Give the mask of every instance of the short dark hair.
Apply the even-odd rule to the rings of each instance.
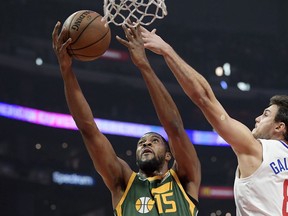
[[[166,148],[166,152],[171,152],[169,144],[167,140],[160,134],[156,132],[148,132],[143,135],[148,134],[155,134],[161,137],[161,138],[164,143]]]
[[[278,111],[276,115],[275,116],[275,122],[282,122],[284,123],[286,127],[286,131],[283,135],[285,140],[288,141],[288,95],[276,95],[272,97],[271,96],[269,105],[277,105],[278,109]]]

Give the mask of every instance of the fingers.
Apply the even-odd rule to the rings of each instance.
[[[61,23],[58,21],[55,26],[52,33],[52,45],[54,50],[56,49],[58,40],[58,34]]]
[[[141,26],[140,27],[141,33],[150,33],[150,31],[148,31],[145,27]]]
[[[132,26],[132,22],[129,20],[128,19],[128,24],[126,25],[122,25],[122,27],[125,33],[126,37],[129,41],[134,38],[139,38],[141,35],[141,31],[140,27],[141,27],[139,23],[137,23],[133,22],[134,26]]]
[[[54,40],[58,34],[59,29],[61,24],[58,20],[53,30],[52,35],[52,39]]]
[[[131,30],[132,29],[126,26],[126,25],[122,25],[122,27],[124,31],[126,37],[130,42],[132,38],[133,40],[134,34],[135,33]]]
[[[142,43],[141,41],[142,41],[140,26],[141,25],[137,24],[136,27],[131,27],[127,25],[122,25],[122,27],[123,29],[127,40],[125,40],[118,36],[116,36],[116,38],[120,43],[129,48],[130,47],[131,47],[133,43],[135,46],[135,42]],[[131,41],[131,45],[130,43]]]
[[[58,57],[63,54],[67,54],[67,47],[72,43],[72,39],[70,38],[68,38],[68,31],[65,26],[63,26],[61,31],[60,34],[58,34],[60,30],[61,23],[58,21],[56,24],[52,33],[52,43],[53,49],[55,53]]]
[[[66,27],[64,26],[63,26],[60,33],[58,37],[58,44],[59,46],[63,44],[68,38],[68,31]]]
[[[137,25],[134,29],[134,33],[136,37],[141,37],[141,28],[139,27],[141,27],[138,23]]]
[[[116,36],[116,38],[118,41],[119,42],[123,45],[127,47],[128,47],[129,43],[129,42],[123,39],[118,36]]]
[[[123,39],[117,35],[116,37],[117,41],[121,43],[123,45],[127,47],[128,47],[129,43],[130,42]],[[128,36],[129,33],[127,27],[124,25],[122,25],[122,28],[124,31],[126,37],[129,41]]]
[[[68,46],[72,43],[72,39],[70,38],[67,39],[69,40],[66,40],[64,44],[61,45],[60,51],[63,49],[67,49]]]

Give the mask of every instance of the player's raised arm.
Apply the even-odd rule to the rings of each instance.
[[[257,142],[252,135],[250,130],[246,126],[230,117],[216,98],[209,84],[205,78],[189,65],[176,53],[174,49],[159,36],[155,32],[154,30],[150,32],[146,29],[142,27],[141,29],[145,47],[158,54],[162,55],[171,70],[185,92],[189,97],[202,111],[207,119],[218,133],[232,146],[236,153],[251,153],[252,151],[256,154],[258,153],[253,150],[254,146],[250,144]]]
[[[165,130],[168,136],[169,144],[176,163],[172,169],[175,169],[184,186],[186,192],[196,199],[198,199],[198,195],[201,178],[201,172],[200,163],[194,147],[191,143],[185,131],[182,120],[177,107],[172,98],[162,83],[156,75],[147,59],[144,48],[139,26],[135,28],[127,28],[123,26],[128,41],[118,38],[121,43],[128,47],[133,62],[140,70],[148,89],[159,119]]]
[[[58,36],[60,25],[59,21],[56,25],[52,35],[54,51],[58,59],[63,80],[66,99],[70,112],[82,136],[86,147],[96,169],[102,177],[105,183],[112,193],[113,195],[113,204],[118,203],[122,194],[116,191],[121,191],[121,187],[125,184],[132,172],[128,165],[120,159],[117,156],[111,144],[108,140],[99,130],[95,122],[90,108],[83,94],[76,77],[72,69],[72,59],[67,52],[67,47],[71,43],[71,39],[65,40],[67,32],[64,28]]]

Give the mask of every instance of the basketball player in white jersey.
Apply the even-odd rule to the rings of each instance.
[[[237,212],[237,216],[288,216],[288,140],[288,96],[284,95],[278,95],[271,98],[269,105],[260,116],[256,118],[255,128],[251,131],[244,125],[240,122],[230,117],[223,107],[216,98],[211,87],[205,78],[190,66],[174,51],[172,47],[156,34],[156,30],[150,31],[142,27],[141,30],[145,48],[163,56],[167,64],[182,87],[185,92],[196,105],[200,108],[207,119],[213,127],[225,141],[229,143],[233,149],[238,159],[238,165],[235,179],[234,192]]]

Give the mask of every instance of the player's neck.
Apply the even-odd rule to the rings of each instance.
[[[140,179],[145,179],[151,177],[157,176],[161,176],[163,177],[167,174],[168,170],[169,169],[164,169],[166,170],[162,170],[158,171],[160,170],[155,170],[154,172],[150,173],[145,172],[141,170],[139,170],[138,175],[142,178]]]

